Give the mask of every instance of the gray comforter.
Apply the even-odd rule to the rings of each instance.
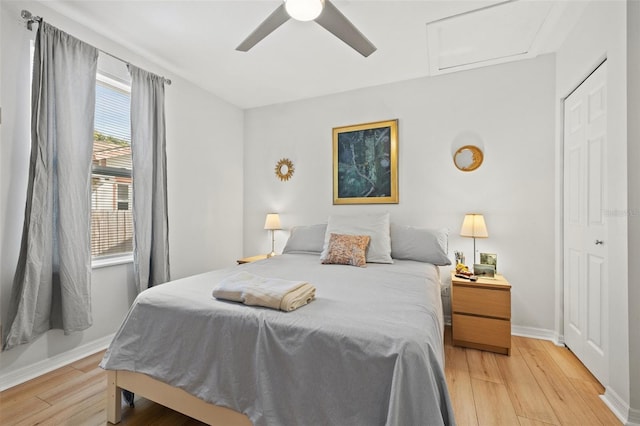
[[[182,389],[204,400],[245,413],[255,425],[430,425],[453,424],[454,420],[444,374],[443,327],[438,271],[434,265],[410,261],[395,261],[393,265],[368,264],[366,268],[321,264],[317,255],[287,254],[262,261],[207,273],[171,282],[145,291],[139,295],[111,344],[101,364],[104,369],[140,372]],[[237,272],[240,268],[267,277],[307,281],[317,287],[317,299],[292,313],[216,300],[211,295],[212,290],[222,278]]]

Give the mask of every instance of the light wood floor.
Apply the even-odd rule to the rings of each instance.
[[[548,341],[512,336],[512,346],[511,357],[482,351],[451,346],[450,327],[445,336],[445,352],[446,366],[445,371],[457,423],[461,425],[518,425],[522,426],[565,425],[620,425],[621,423],[598,397],[605,392],[601,385],[568,349],[559,347]]]
[[[512,341],[512,353],[511,357],[451,346],[450,329],[448,329],[445,343],[446,375],[458,425],[519,425],[523,426],[566,425],[617,425],[621,424],[598,397],[605,391],[580,362],[566,349],[555,346],[550,342],[513,336]],[[0,424],[4,426],[13,425],[106,425],[105,399],[106,375],[97,365],[102,356],[102,352],[0,393]],[[123,408],[123,425],[202,425],[202,423],[146,400],[137,398],[135,409]]]

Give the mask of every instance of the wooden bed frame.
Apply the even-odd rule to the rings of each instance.
[[[179,388],[174,387],[143,374],[121,370],[107,370],[108,385],[107,394],[107,422],[114,424],[120,423],[122,414],[122,390],[127,390],[174,410],[211,425],[218,426],[252,426],[251,422],[247,416],[228,408],[209,403],[194,396]]]

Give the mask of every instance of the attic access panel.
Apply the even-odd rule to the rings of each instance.
[[[538,54],[538,47],[541,37],[552,25],[560,12],[558,4],[553,2],[525,1],[510,1],[427,23],[427,37],[430,74],[434,75],[534,57]]]

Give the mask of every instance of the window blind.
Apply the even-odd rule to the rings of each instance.
[[[99,76],[96,87],[95,127],[93,145],[93,166],[91,196],[91,251],[93,257],[116,256],[131,253],[133,248],[132,193],[132,172],[130,118],[130,93],[126,91],[109,84],[107,78]]]

